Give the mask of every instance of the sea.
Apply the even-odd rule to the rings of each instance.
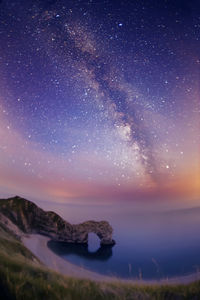
[[[53,252],[72,263],[87,269],[106,275],[129,279],[157,280],[171,278],[186,275],[200,271],[200,207],[168,210],[161,211],[145,210],[137,210],[130,204],[110,205],[95,205],[40,203],[40,206],[46,210],[52,210],[56,212],[66,220],[74,225],[89,220],[93,220],[97,221],[106,220],[110,223],[113,228],[113,237],[117,243],[113,246],[101,246],[99,238],[93,233],[89,233],[89,241],[88,245],[80,245],[50,241],[47,245]]]

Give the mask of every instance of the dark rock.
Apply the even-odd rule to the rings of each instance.
[[[18,196],[12,198],[0,200],[0,212],[8,218],[12,222],[19,227],[19,229],[25,233],[36,233],[46,235],[50,237],[56,241],[61,241],[71,243],[88,243],[88,234],[93,231],[100,239],[102,245],[113,245],[116,243],[112,238],[113,229],[107,221],[102,221],[98,222],[92,221],[88,221],[77,225],[73,225],[69,223],[62,219],[59,215],[54,212],[47,212],[37,206],[37,205],[30,201],[22,198]]]

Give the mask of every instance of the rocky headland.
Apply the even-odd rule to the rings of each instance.
[[[63,219],[57,214],[51,211],[45,211],[32,202],[18,196],[14,196],[16,197],[5,199],[0,199],[0,219],[1,223],[3,223],[18,236],[20,236],[20,233],[33,234],[40,234],[45,235],[49,237],[55,241],[60,241],[70,243],[88,244],[88,235],[91,231],[99,237],[101,245],[112,245],[116,244],[112,237],[113,230],[110,224],[106,221],[102,221],[98,222],[94,221],[87,221],[81,224],[73,225]]]

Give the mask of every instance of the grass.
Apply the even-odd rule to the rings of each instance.
[[[48,269],[40,263],[34,255],[27,249],[23,245],[5,226],[0,225],[0,299],[11,300],[29,300],[27,299],[36,300],[47,300],[66,300],[103,300],[114,299],[118,300],[129,299],[153,299],[157,300],[168,299],[181,299],[196,300],[200,299],[200,282],[196,282],[188,285],[181,285],[149,286],[141,286],[116,282],[111,283],[101,282],[101,283],[90,280],[81,280],[61,275]]]

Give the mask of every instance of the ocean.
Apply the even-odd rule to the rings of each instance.
[[[113,247],[109,246],[100,246],[99,238],[94,234],[89,235],[89,245],[80,245],[61,243],[50,241],[48,245],[50,249],[63,258],[75,264],[102,274],[125,278],[154,279],[161,279],[185,275],[196,272],[200,269],[200,208],[183,209],[179,209],[164,211],[140,211],[129,205],[101,205],[45,204],[45,209],[51,210],[55,211],[72,224],[79,223],[88,220],[105,220],[109,221],[114,230],[113,237],[117,243]]]

